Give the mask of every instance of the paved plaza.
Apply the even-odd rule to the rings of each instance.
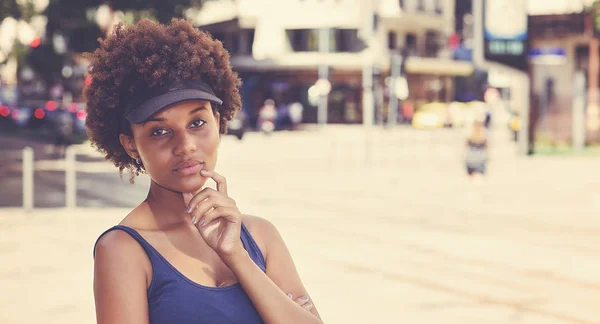
[[[407,129],[365,131],[358,128],[340,127],[321,131],[283,132],[268,137],[252,133],[242,141],[227,136],[222,142],[218,171],[227,177],[230,196],[235,199],[242,212],[266,217],[277,226],[291,251],[303,281],[326,323],[514,323],[525,324],[600,323],[600,187],[599,160],[591,157],[517,157],[506,133],[497,130],[492,139],[489,175],[481,188],[467,182],[462,163],[464,133],[459,130],[416,131]],[[111,208],[98,203],[99,207],[59,208],[40,208],[28,213],[14,207],[0,210],[0,323],[95,323],[92,288],[92,248],[97,235],[118,222],[130,208]],[[90,173],[111,175],[118,194],[103,186],[98,201],[115,201],[120,206],[134,206],[144,196],[148,179],[142,176],[134,186],[119,182],[114,170],[105,162],[82,163],[78,167],[78,177]],[[38,161],[36,168],[61,169],[60,162]],[[93,156],[92,152],[82,147],[79,154]]]

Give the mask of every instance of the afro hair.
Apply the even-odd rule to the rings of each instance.
[[[218,107],[212,106],[220,115],[220,132],[224,134],[227,128],[227,124],[241,107],[239,89],[241,82],[236,73],[232,71],[229,54],[220,41],[214,39],[208,34],[195,28],[187,21],[174,18],[168,26],[148,20],[143,20],[134,25],[119,24],[110,35],[100,42],[100,46],[92,53],[86,53],[85,57],[90,60],[88,72],[92,82],[83,90],[87,106],[86,130],[92,145],[117,167],[121,173],[125,169],[131,170],[131,179],[144,171],[126,152],[120,142],[119,133],[127,133],[131,130],[121,130],[121,123],[124,117],[124,107],[126,99],[136,93],[174,82],[201,79],[209,85],[224,103]]]

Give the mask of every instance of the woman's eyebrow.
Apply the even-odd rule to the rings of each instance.
[[[205,105],[201,105],[203,106],[200,106],[191,111],[190,110],[190,114],[193,114],[199,111],[204,110],[208,110],[208,109]]]

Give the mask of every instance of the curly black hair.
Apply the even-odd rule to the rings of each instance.
[[[217,108],[220,115],[220,132],[224,134],[227,128],[227,124],[241,107],[241,100],[239,92],[241,81],[230,65],[230,56],[220,41],[214,39],[208,34],[195,28],[187,21],[174,18],[168,26],[148,20],[142,20],[134,25],[119,24],[110,35],[100,42],[100,46],[92,53],[83,54],[90,62],[88,73],[92,82],[82,91],[87,104],[86,130],[93,146],[118,168],[121,173],[125,169],[129,169],[132,177],[143,172],[143,167],[139,165],[126,153],[119,140],[121,129],[126,99],[137,93],[173,82],[201,79],[209,85],[224,103]]]

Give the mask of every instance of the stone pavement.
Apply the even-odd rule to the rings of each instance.
[[[266,139],[253,137],[241,142],[227,140],[221,148],[219,171],[227,176],[231,194],[243,212],[262,216],[270,220],[278,227],[291,251],[303,280],[326,323],[521,323],[525,324],[600,323],[600,190],[596,159],[579,157],[565,158],[534,157],[526,159],[507,154],[508,146],[496,145],[489,175],[483,187],[476,188],[466,181],[460,161],[459,144],[451,144],[461,136],[448,133],[397,134],[395,138],[376,137],[369,165],[359,140],[343,132],[329,136],[283,134]],[[94,323],[94,312],[92,290],[92,248],[95,238],[105,229],[116,223],[127,213],[127,209],[92,208],[72,210],[60,209],[38,209],[28,214],[18,209],[0,209],[0,288],[0,323]]]

